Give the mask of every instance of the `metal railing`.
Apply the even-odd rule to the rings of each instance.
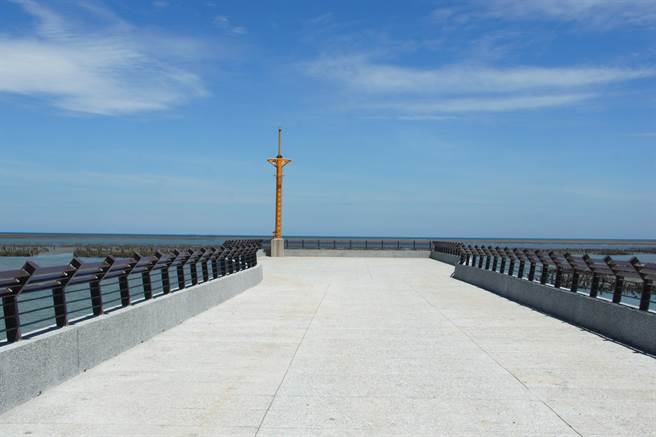
[[[570,291],[587,295],[594,298],[602,298],[616,304],[622,304],[632,306],[644,311],[654,311],[656,304],[654,300],[653,285],[656,278],[656,263],[643,263],[636,256],[628,261],[616,260],[609,256],[599,259],[592,258],[587,254],[581,256],[554,250],[547,252],[537,249],[516,248],[468,245],[455,241],[433,241],[433,251],[451,254],[459,256],[459,264],[470,266]]]
[[[431,240],[409,239],[342,239],[320,238],[311,239],[299,238],[287,238],[285,241],[285,249],[292,249],[353,250],[431,250]]]
[[[111,311],[184,289],[190,286],[214,280],[256,266],[257,262],[256,252],[262,247],[258,240],[230,240],[218,247],[177,250],[165,253],[158,251],[152,256],[142,256],[135,253],[132,257],[120,258],[108,256],[102,261],[84,261],[76,256],[65,266],[42,267],[28,260],[21,269],[0,272],[0,295],[3,312],[0,322],[0,342],[14,343],[24,336],[63,327],[77,321],[99,316]]]

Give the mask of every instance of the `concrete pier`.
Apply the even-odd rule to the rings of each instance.
[[[87,371],[0,416],[0,436],[288,436],[469,436],[473,435],[612,436],[653,435],[656,430],[656,363],[655,359],[451,277],[453,266],[429,259],[291,257],[265,259],[263,283]]]
[[[274,257],[283,257],[285,254],[284,239],[277,239],[275,238],[271,240],[271,256]]]

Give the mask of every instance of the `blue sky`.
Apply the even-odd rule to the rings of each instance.
[[[269,234],[273,227],[273,169],[264,161],[275,153],[277,126],[284,128],[284,153],[293,160],[286,173],[284,232],[291,235],[368,235],[372,236],[654,238],[656,234],[656,0],[526,0],[269,2],[217,1],[7,1],[0,2],[0,191],[2,198],[1,231]]]

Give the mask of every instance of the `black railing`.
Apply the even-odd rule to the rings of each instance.
[[[288,238],[284,240],[286,249],[305,249],[340,250],[431,250],[431,240],[395,239],[342,239],[320,238],[309,239],[303,238]]]
[[[256,251],[261,247],[259,240],[229,240],[222,246],[218,247],[177,250],[165,253],[158,251],[152,256],[142,256],[135,253],[132,257],[120,258],[108,256],[102,261],[87,262],[75,257],[66,266],[42,267],[28,260],[21,269],[0,272],[0,296],[2,303],[3,314],[0,318],[0,326],[4,325],[4,329],[0,330],[0,341],[11,343],[19,340],[25,335],[63,327],[77,321],[101,315],[110,311],[178,291],[193,285],[213,280],[257,265]]]
[[[460,256],[463,245],[463,243],[455,241],[432,241],[432,251],[452,255]]]
[[[581,256],[554,250],[547,252],[536,249],[504,248],[488,246],[468,245],[459,242],[433,241],[433,250],[459,256],[459,263],[465,265],[503,274],[553,287],[587,295],[594,298],[600,297],[617,304],[623,304],[636,307],[643,311],[648,311],[656,306],[654,301],[653,286],[656,276],[656,263],[642,263],[636,256],[628,261],[616,260],[608,256],[602,259],[594,259],[586,254]]]

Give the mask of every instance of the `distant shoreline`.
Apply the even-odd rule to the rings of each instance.
[[[293,239],[320,240],[362,240],[366,239],[377,240],[435,240],[492,243],[527,244],[591,244],[656,246],[656,239],[612,239],[590,238],[514,238],[502,237],[498,238],[480,237],[418,237],[380,236],[323,236],[289,235],[285,238]],[[208,234],[128,234],[119,233],[115,234],[109,233],[44,233],[0,232],[0,245],[9,245],[13,243],[6,243],[2,240],[69,240],[77,238],[82,239],[103,239],[112,240],[129,239],[152,240],[219,240],[239,238],[260,239],[271,239],[270,235],[242,235],[226,234],[222,235]]]

